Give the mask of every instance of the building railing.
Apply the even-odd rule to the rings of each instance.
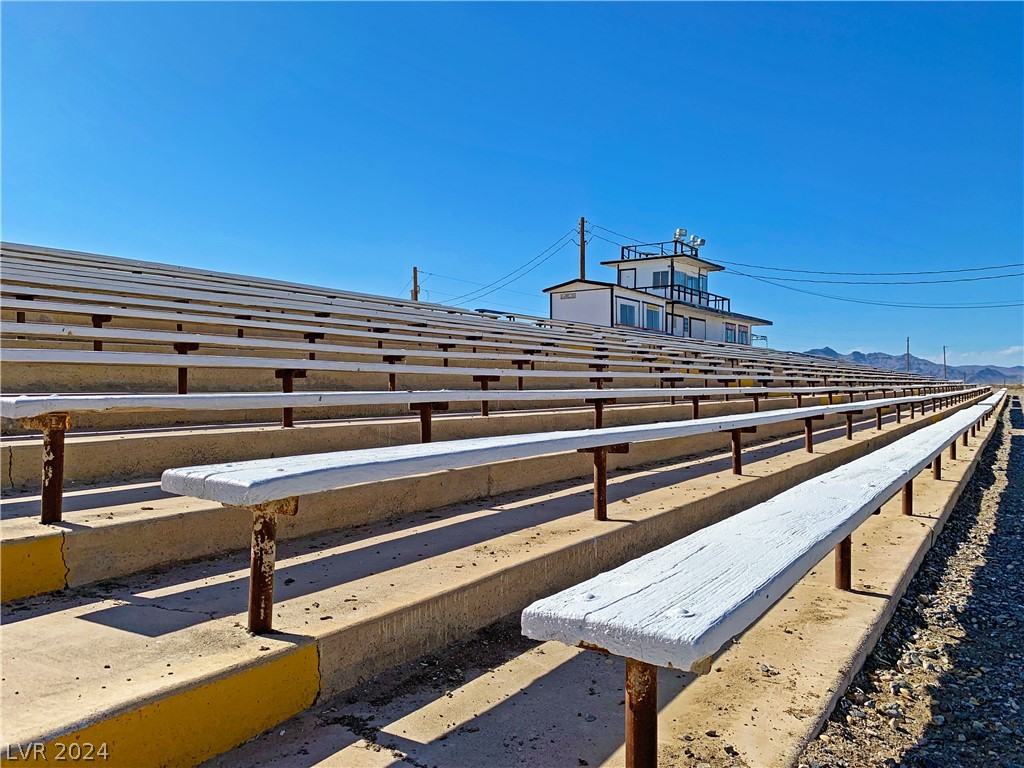
[[[686,286],[678,285],[662,285],[660,286],[651,286],[639,287],[638,290],[654,295],[696,306],[700,306],[726,312],[731,311],[729,298],[710,293]]]
[[[621,246],[621,259],[626,260],[668,256],[689,256],[695,258],[700,258],[698,248],[685,242],[672,240],[658,243]]]

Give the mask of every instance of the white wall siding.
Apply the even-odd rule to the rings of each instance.
[[[605,326],[609,325],[611,304],[610,288],[590,288],[583,290],[569,291],[551,294],[551,314],[553,319],[589,323]]]

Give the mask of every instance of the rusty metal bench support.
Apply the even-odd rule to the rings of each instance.
[[[294,390],[294,378],[306,378],[306,370],[282,369],[275,371],[275,377],[282,380],[282,393],[292,393]],[[286,428],[290,428],[294,426],[293,417],[293,409],[289,407],[282,408],[282,426]]]
[[[852,587],[852,536],[847,536],[835,547],[835,585],[838,590],[850,591]]]
[[[578,449],[578,453],[592,453],[594,466],[594,519],[601,521],[607,520],[607,453],[625,454],[629,452],[629,443],[622,443],[613,445]]]
[[[910,516],[913,514],[913,479],[909,479],[902,489],[902,511],[903,515]]]
[[[933,479],[937,480],[941,480],[941,453],[936,456],[932,462]]]
[[[657,761],[657,666],[630,658],[626,658],[625,711],[625,768],[655,768]]]
[[[805,450],[809,453],[813,453],[813,428],[812,423],[816,420],[823,420],[825,416],[821,415],[810,417],[803,419],[805,427]]]
[[[276,548],[277,514],[295,516],[298,506],[298,496],[244,508],[253,513],[253,524],[251,544],[250,583],[248,610],[248,628],[250,632],[257,635],[271,632],[273,623],[273,602]]]
[[[43,457],[41,481],[40,523],[45,524],[53,524],[62,521],[63,482],[65,458],[65,433],[70,427],[71,420],[69,413],[54,413],[21,420],[25,429],[37,429],[43,432]]]
[[[853,419],[854,415],[860,415],[864,412],[861,410],[856,411],[850,411],[845,413],[846,423],[846,440],[853,440]]]
[[[177,370],[177,394],[188,394],[188,371],[187,367],[179,367]],[[178,354],[185,355],[190,351],[197,351],[200,345],[193,343],[176,343],[172,346]]]
[[[432,402],[428,403],[414,403],[410,404],[410,410],[419,411],[420,423],[421,443],[430,443],[432,440],[432,415],[433,411],[447,411],[449,407],[448,402]]]
[[[490,382],[496,382],[500,380],[500,376],[482,375],[472,377],[473,381],[479,383],[482,391],[488,391]],[[485,417],[489,415],[489,402],[485,400],[481,402],[481,415]]]
[[[732,458],[732,473],[738,475],[742,474],[742,454],[741,433],[747,433],[749,434],[756,433],[756,426],[730,430],[731,434]]]
[[[599,429],[603,428],[603,416],[604,406],[617,403],[615,398],[588,398],[583,401],[587,404],[592,404],[594,407],[594,428]]]

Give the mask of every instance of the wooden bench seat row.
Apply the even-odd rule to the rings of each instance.
[[[875,400],[850,404],[789,409],[656,424],[480,438],[218,464],[166,470],[161,477],[161,487],[165,491],[250,510],[253,520],[250,580],[249,627],[256,634],[272,629],[273,583],[277,514],[296,515],[301,497],[364,483],[387,481],[421,474],[576,451],[593,453],[595,519],[606,519],[607,452],[626,452],[630,443],[718,432],[749,431],[765,425],[803,420],[810,450],[813,421],[852,409],[885,408],[932,401],[932,396]],[[979,395],[982,390],[976,389],[941,398],[964,398]]]
[[[626,658],[626,765],[630,768],[653,768],[657,761],[657,666],[705,674],[710,671],[712,656],[734,637],[745,631],[831,550],[836,550],[836,587],[850,590],[851,535],[867,518],[902,489],[906,501],[914,477],[930,463],[938,477],[942,453],[948,446],[954,452],[957,440],[998,407],[1006,390],[843,466],[805,482],[765,502],[607,572],[532,604],[522,613],[522,631],[527,637],[601,651]],[[904,513],[911,513],[905,500]]]
[[[65,434],[71,428],[73,414],[94,413],[176,411],[189,413],[270,408],[282,408],[282,426],[293,427],[293,408],[315,409],[344,406],[403,405],[419,413],[421,443],[432,442],[432,416],[435,411],[447,411],[450,403],[481,403],[482,416],[488,415],[488,402],[581,402],[593,405],[595,428],[603,427],[603,408],[620,400],[647,400],[666,397],[666,390],[657,388],[606,389],[504,391],[475,391],[459,390],[269,393],[161,394],[18,395],[0,398],[0,417],[20,420],[23,427],[41,431],[43,436],[43,456],[41,475],[40,521],[45,524],[60,522],[62,516],[65,455]],[[691,400],[693,418],[699,418],[699,401],[707,397],[736,395],[752,398],[754,411],[759,410],[759,398],[775,395],[796,397],[800,407],[804,396],[826,394],[831,403],[835,394],[845,392],[852,403],[856,391],[822,387],[798,388],[745,388],[720,387],[671,390]],[[865,398],[875,389],[862,388]],[[847,429],[852,434],[852,420]]]

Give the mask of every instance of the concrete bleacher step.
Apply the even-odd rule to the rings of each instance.
[[[611,478],[609,521],[593,521],[589,484],[561,485],[531,493],[521,492],[279,544],[274,634],[255,638],[244,632],[249,553],[239,552],[60,594],[5,605],[3,735],[5,745],[69,742],[108,744],[110,765],[195,764],[308,707],[316,698],[337,694],[379,671],[440,646],[584,577],[665,544],[912,431],[931,420],[920,419],[848,442],[841,438],[818,442],[815,455],[791,450],[799,440],[778,441],[749,449],[744,476],[732,476],[727,455],[709,461],[668,463]]]
[[[0,544],[0,589],[7,600],[135,573],[161,565],[248,547],[251,525],[247,511],[191,498],[172,497],[160,491],[157,482],[129,481],[66,491],[64,524],[44,525],[38,523],[39,496],[6,497],[0,504],[4,522]],[[281,519],[279,537],[286,539],[388,519],[510,491],[520,491],[548,482],[569,482],[592,474],[591,459],[583,454],[569,453],[514,462],[498,464],[349,487],[312,497],[298,516]],[[331,446],[332,434],[352,441],[396,440],[401,423],[367,421],[381,426],[378,432],[352,425],[313,424],[289,430],[265,427],[213,428],[193,435],[192,431],[91,436],[83,439],[84,456],[96,463],[98,476],[149,462],[153,474],[176,464],[307,452],[313,444],[321,451]],[[729,445],[727,432],[636,444],[629,454],[612,457],[611,467],[625,468],[686,455],[702,455]],[[451,429],[487,429],[492,435],[553,426],[559,421],[586,420],[591,414],[577,413],[504,414],[488,418],[452,417]],[[762,427],[757,438],[763,440],[795,433],[799,421]],[[609,412],[609,422],[631,423],[650,413],[641,409],[625,407]],[[748,403],[715,403],[720,412],[749,409]],[[860,426],[866,435],[875,434],[871,417]],[[882,425],[889,432],[897,426],[891,413]],[[678,414],[678,407],[657,406],[668,415]],[[841,423],[841,417],[832,417],[822,429]],[[338,447],[361,447],[344,441]]]

